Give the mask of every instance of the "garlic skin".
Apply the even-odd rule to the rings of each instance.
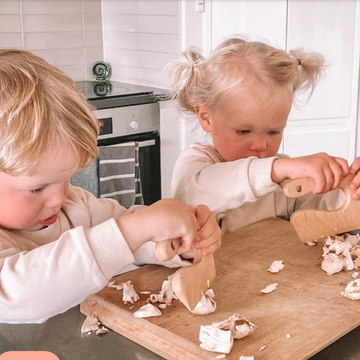
[[[268,270],[268,271],[272,273],[276,273],[283,269],[284,267],[283,260],[276,260],[274,261],[273,261]]]
[[[150,298],[149,298],[151,303],[155,303],[157,302],[164,303],[168,306],[170,306],[174,297],[174,295],[171,280],[165,280],[162,285],[162,287],[159,293],[160,294],[150,294]]]
[[[215,295],[213,289],[207,289],[207,291],[202,296],[199,302],[196,306],[191,312],[192,313],[198,315],[205,315],[214,312],[216,309],[216,303],[214,299]]]
[[[263,292],[261,293],[267,294],[272,292],[277,289],[278,283],[273,283],[268,285],[263,289],[259,291]]]
[[[202,348],[209,351],[221,352],[228,354],[232,348],[234,339],[240,339],[251,334],[256,330],[256,326],[244,317],[236,313],[223,321],[213,323],[205,326],[201,325],[199,337],[201,349]]]
[[[115,284],[115,281],[111,281],[108,285],[108,287],[111,287],[116,289],[117,290],[123,290],[124,284],[125,283]]]
[[[343,268],[343,262],[337,255],[333,253],[328,253],[324,258],[321,264],[321,269],[327,273],[330,276],[341,271]]]
[[[133,314],[134,317],[137,318],[143,318],[150,317],[161,316],[162,314],[162,313],[158,308],[153,305],[149,303],[140,308],[135,312]]]
[[[140,299],[139,295],[136,292],[133,285],[132,285],[130,280],[125,283],[123,283],[123,297],[122,299],[124,303],[128,303],[129,302],[132,304]]]
[[[91,315],[87,316],[81,328],[81,333],[87,333],[91,331],[98,330],[99,328],[100,323],[96,317],[94,316],[89,316]]]
[[[222,359],[226,358],[226,354],[219,354],[221,355],[217,355],[216,358],[217,359]]]
[[[254,360],[254,356],[243,356],[243,355],[239,357],[239,360]]]
[[[339,235],[331,236],[327,237],[324,243],[323,248],[323,255],[322,253],[323,260],[321,265],[321,269],[325,271],[328,275],[332,275],[339,272],[343,270],[350,271],[358,267],[360,264],[359,255],[360,257],[360,249],[359,240],[360,238],[358,234],[354,235],[345,234],[343,235]]]
[[[343,296],[353,300],[359,300],[360,298],[360,279],[356,279],[348,283],[346,287],[344,292],[341,292],[341,296],[342,294]]]
[[[199,338],[200,342],[200,346],[202,349],[214,352],[218,352],[228,354],[231,350],[233,346],[234,337],[230,330],[223,330],[216,327],[212,325],[201,325],[200,328]]]
[[[244,317],[236,313],[227,319],[221,322],[214,323],[211,325],[227,330],[231,330],[235,339],[240,339],[247,336],[251,334],[255,331],[257,327],[256,325],[252,323]]]
[[[108,329],[103,326],[96,331],[96,335],[106,334],[110,332],[109,329]]]

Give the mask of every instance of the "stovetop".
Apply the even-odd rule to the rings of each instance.
[[[154,94],[155,88],[134,84],[105,80],[107,81],[76,81],[75,84],[78,88],[85,96],[89,100],[102,98],[139,95],[146,94]]]
[[[80,91],[96,109],[103,109],[117,107],[136,105],[158,102],[159,100],[159,96],[165,92],[165,90],[153,87],[115,81],[106,80],[104,81],[75,81],[75,84]]]

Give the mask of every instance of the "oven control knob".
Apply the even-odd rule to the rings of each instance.
[[[130,127],[131,129],[136,130],[137,129],[139,125],[137,121],[131,121],[130,123]]]

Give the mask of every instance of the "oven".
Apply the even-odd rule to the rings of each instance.
[[[158,100],[147,87],[122,83],[109,83],[112,91],[96,91],[102,95],[95,93],[97,82],[81,82],[77,84],[80,90],[85,94],[92,105],[96,108],[94,114],[98,120],[100,128],[98,143],[99,150],[105,147],[113,147],[136,143],[138,154],[137,164],[140,170],[141,195],[145,205],[149,205],[161,199],[160,140],[160,109]],[[96,178],[88,175],[89,169],[84,170],[76,174],[71,180],[72,185],[83,187],[98,197],[107,197],[114,198],[121,202],[117,196],[103,196],[100,191],[103,179],[99,171],[99,164],[101,160],[97,158]],[[88,90],[89,84],[92,91],[89,96]],[[90,179],[92,183],[88,184]]]

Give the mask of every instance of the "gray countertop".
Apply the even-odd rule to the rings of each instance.
[[[42,324],[28,325],[18,325],[0,324],[0,352],[1,354],[7,351],[49,351],[58,356],[60,360],[161,360],[163,358],[118,334],[112,331],[107,334],[98,336],[92,332],[90,335],[81,335],[80,329],[85,318],[80,312],[78,305],[63,314],[55,316]],[[360,327],[358,327],[311,358],[311,360],[360,360]],[[326,316],[326,309],[324,309],[324,316]]]

